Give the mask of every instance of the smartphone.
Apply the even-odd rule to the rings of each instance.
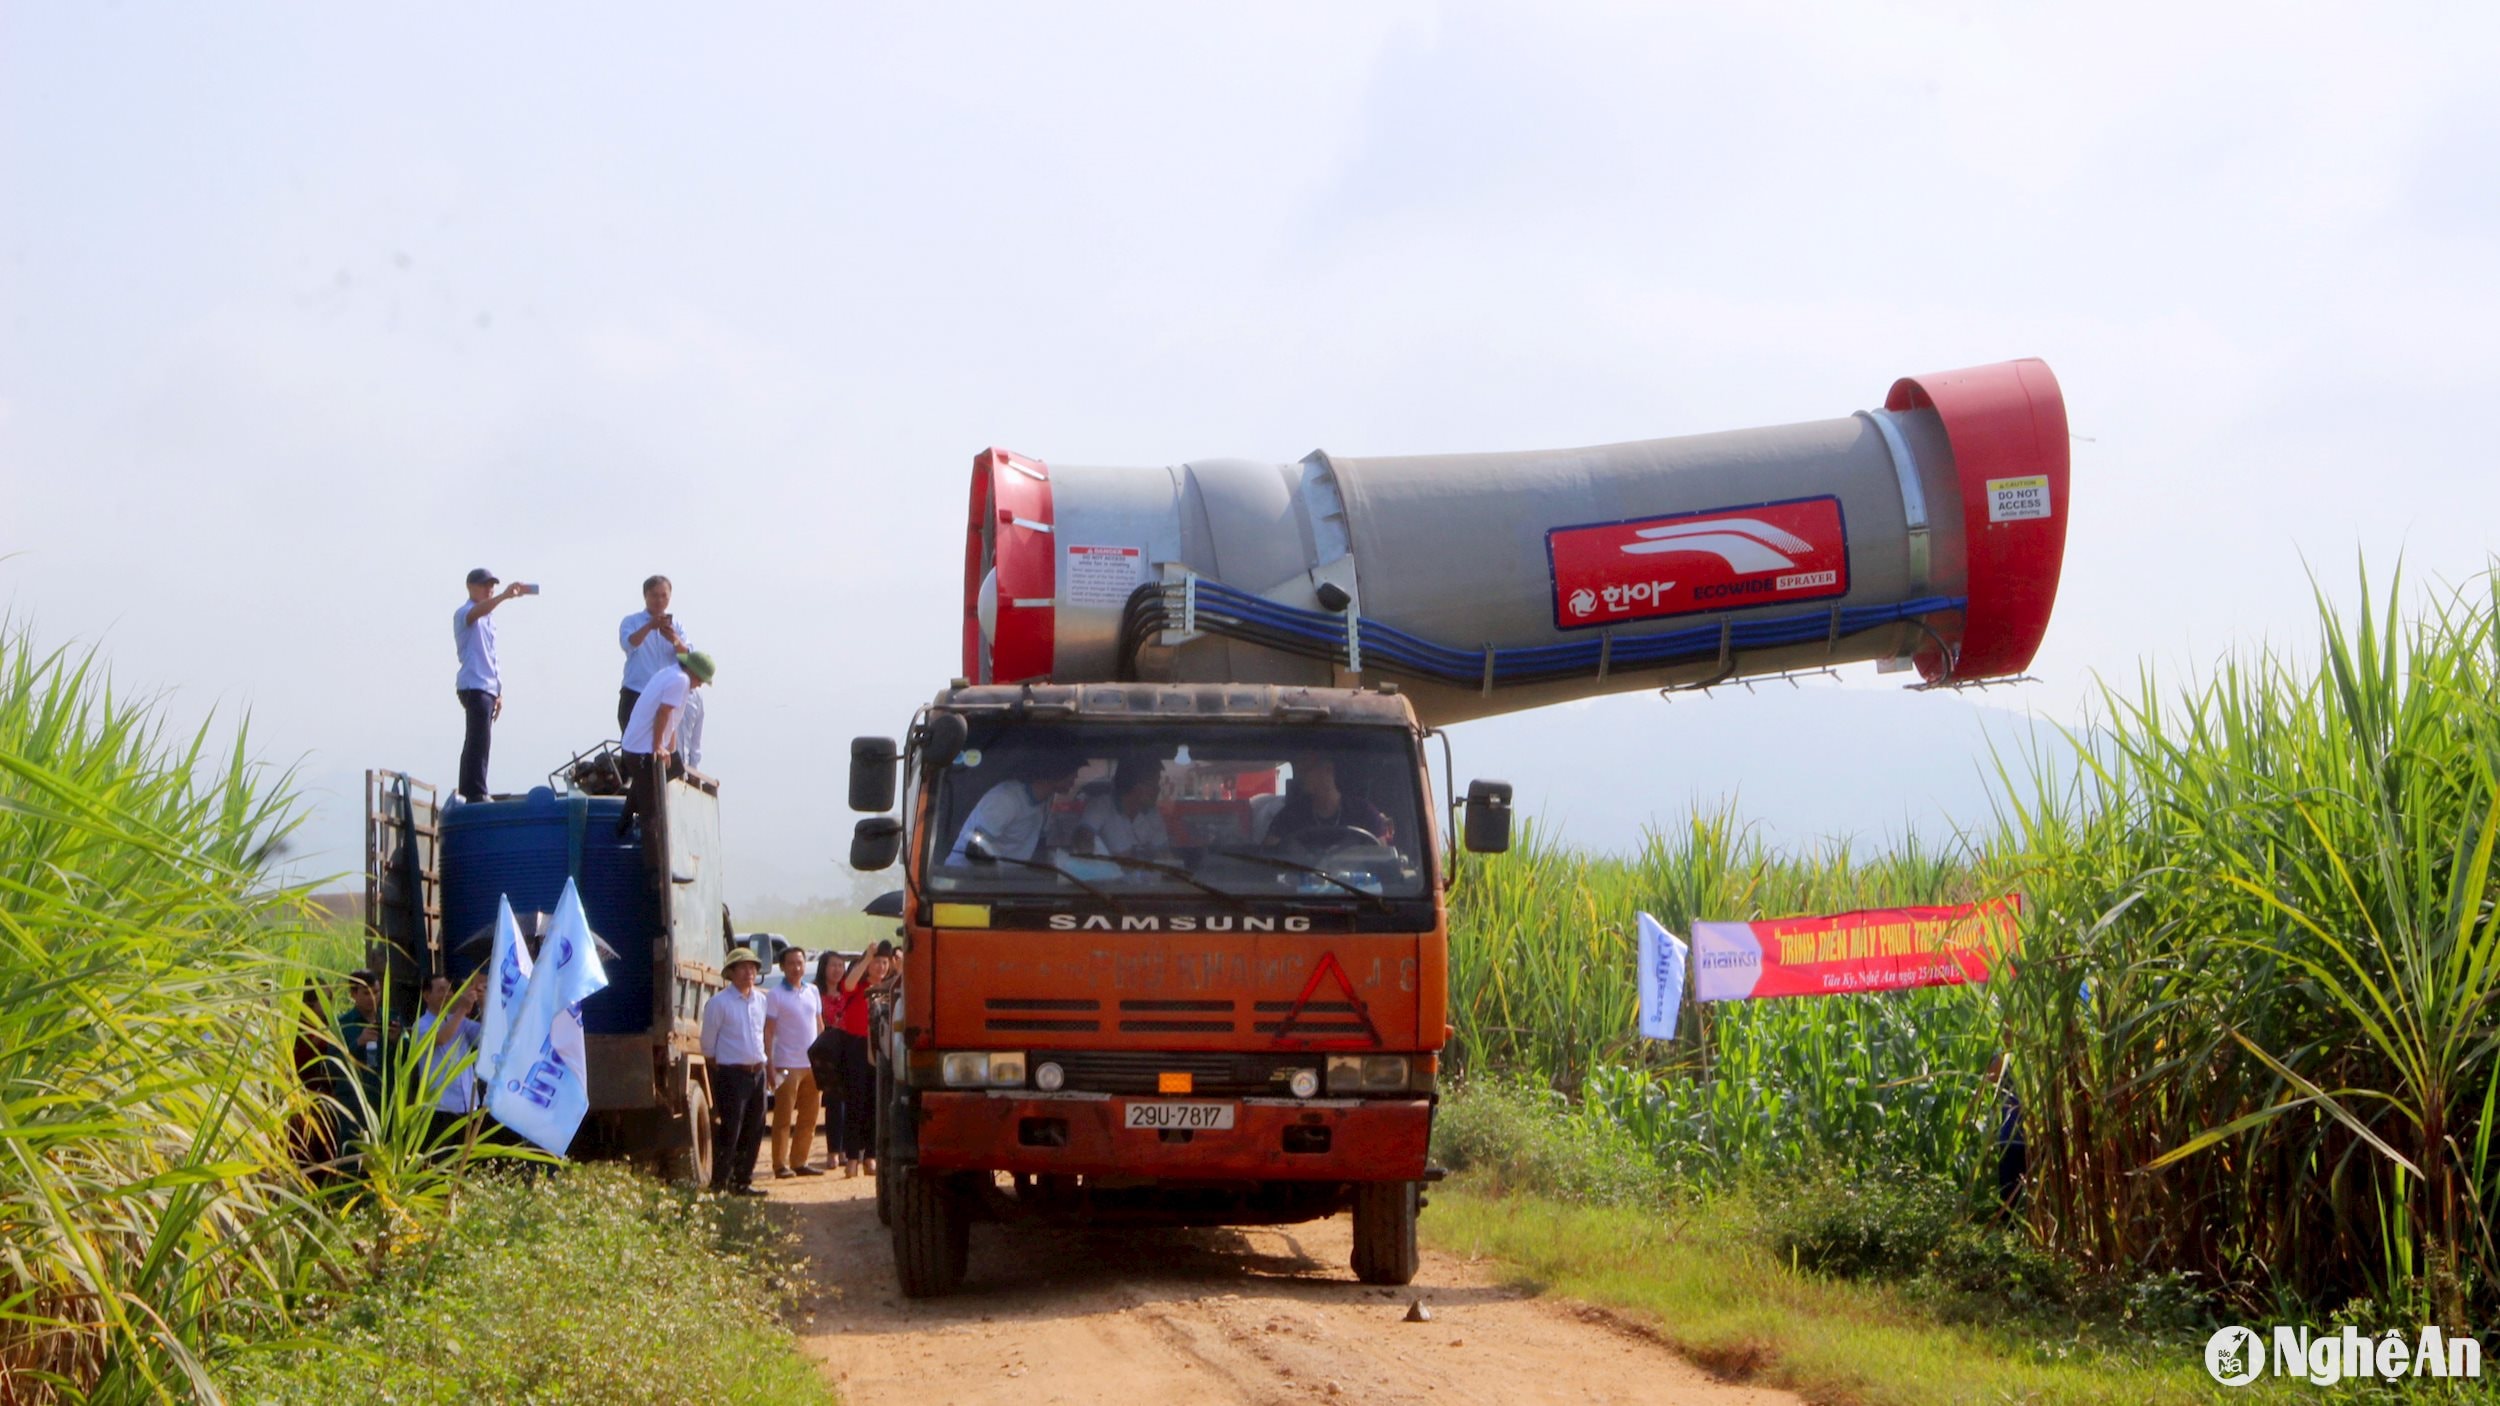
[[[519,587],[520,593],[526,595],[536,595],[540,593],[540,586],[535,583],[521,583]]]

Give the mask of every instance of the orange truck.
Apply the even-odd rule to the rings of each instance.
[[[1483,782],[1435,807],[1424,745],[1439,727],[1632,689],[1697,689],[1869,663],[1943,689],[2021,678],[2046,631],[2059,582],[2071,487],[2063,394],[2046,364],[2028,359],[1896,379],[1877,409],[1783,426],[1557,450],[1367,458],[1316,451],[1287,464],[1222,458],[1135,469],[1056,464],[994,447],[975,457],[964,540],[961,680],[921,712],[904,744],[866,738],[853,751],[854,865],[883,870],[906,850],[903,890],[880,903],[903,921],[905,981],[886,1036],[880,1189],[907,1293],[942,1293],[960,1280],[971,1220],[1058,1217],[1213,1224],[1299,1221],[1353,1209],[1356,1273],[1377,1284],[1410,1278],[1448,1004],[1444,817],[1464,811],[1466,849],[1508,846],[1509,787]]]
[[[853,744],[851,804],[875,812],[853,835],[853,866],[873,872],[903,860],[903,887],[870,909],[900,918],[904,974],[879,1039],[878,1195],[906,1295],[941,1295],[960,1284],[973,1221],[1223,1225],[1296,1223],[1353,1211],[1355,1273],[1367,1283],[1405,1284],[1417,1270],[1416,1232],[1447,1026],[1449,861],[1416,713],[1398,690],[1211,684],[955,685],[936,697],[902,741],[864,738]],[[1463,804],[1469,848],[1496,851],[1509,845],[1509,787],[1478,781]]]

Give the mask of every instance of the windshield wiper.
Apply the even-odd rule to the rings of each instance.
[[[1209,884],[1199,879],[1180,866],[1167,863],[1124,856],[1106,854],[1083,856],[1089,859],[1098,859],[1130,867],[1145,869],[1170,875],[1210,895],[1232,902],[1244,912],[1253,911],[1247,897]]]
[[[1274,855],[1253,851],[1218,849],[1212,853],[1312,875],[1371,902],[1384,912],[1394,913],[1395,909],[1383,896],[1330,873],[1323,868]]]
[[[1123,913],[1129,911],[1115,897],[1074,873],[1054,863],[985,853],[974,861],[1013,865],[1055,874],[1068,880],[1116,911]]]

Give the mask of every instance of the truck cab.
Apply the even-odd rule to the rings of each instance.
[[[903,979],[880,1036],[879,1191],[906,1294],[949,1292],[962,1277],[973,1220],[1209,1225],[1291,1223],[1354,1212],[1354,1270],[1366,1283],[1406,1283],[1416,1271],[1415,1232],[1447,1027],[1447,852],[1418,720],[1398,691],[1227,684],[952,686],[921,713],[903,744],[867,738],[854,745],[853,807],[889,811],[901,771],[903,812],[859,822],[853,865],[875,871],[902,859]],[[1507,845],[1507,786],[1471,786],[1470,848]]]

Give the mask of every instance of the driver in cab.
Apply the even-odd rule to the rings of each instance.
[[[1340,785],[1337,764],[1332,758],[1318,757],[1296,761],[1291,794],[1277,811],[1267,830],[1267,847],[1331,848],[1343,843],[1343,832],[1358,829],[1385,846],[1395,843],[1390,820],[1379,808],[1360,796],[1347,793]]]
[[[995,785],[981,797],[962,827],[945,862],[952,867],[971,864],[967,848],[974,835],[981,835],[989,855],[1005,860],[1032,861],[1038,857],[1053,801],[1072,790],[1083,759],[1045,755],[1025,759],[1012,777]]]

